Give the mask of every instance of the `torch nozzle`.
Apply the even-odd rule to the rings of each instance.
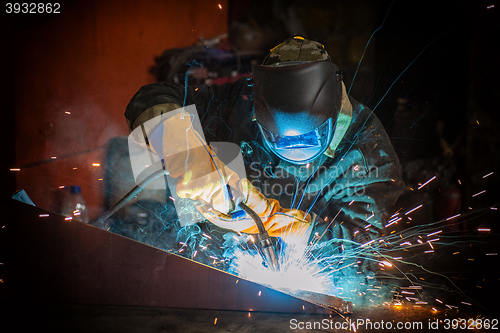
[[[259,234],[261,248],[267,264],[273,271],[279,271],[280,269],[276,254],[274,248],[274,247],[269,237],[265,238],[260,235]]]

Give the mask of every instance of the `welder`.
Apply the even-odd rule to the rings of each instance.
[[[219,227],[245,233],[257,233],[256,225],[233,214],[238,202],[242,202],[260,216],[269,235],[279,237],[285,234],[305,234],[316,241],[339,240],[342,248],[364,243],[380,236],[387,221],[388,210],[402,192],[401,172],[399,162],[383,126],[373,112],[347,94],[341,70],[331,60],[323,45],[300,36],[293,36],[272,49],[261,65],[254,66],[252,77],[221,85],[187,87],[173,81],[160,82],[143,86],[132,99],[126,109],[125,115],[131,132],[151,119],[192,104],[196,106],[206,142],[202,142],[197,132],[190,129],[191,118],[180,113],[165,120],[151,141],[151,149],[161,156],[171,177],[178,179],[177,196],[201,203],[200,210],[206,219]],[[242,177],[223,164],[209,148],[210,142],[228,141],[238,145],[244,158],[246,177]],[[186,146],[196,150],[184,151]]]

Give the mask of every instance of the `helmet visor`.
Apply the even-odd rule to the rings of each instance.
[[[303,134],[297,135],[298,131],[292,129],[285,131],[283,135],[276,134],[266,129],[259,124],[260,129],[263,135],[266,146],[280,158],[294,164],[304,164],[309,163],[326,151],[331,140],[333,131],[332,119],[329,119],[317,128],[307,133]]]

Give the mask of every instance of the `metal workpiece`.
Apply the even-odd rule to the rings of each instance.
[[[15,200],[10,200],[1,206],[6,215],[5,227],[0,235],[0,243],[8,250],[2,258],[10,282],[6,283],[3,290],[8,300],[21,299],[26,302],[31,301],[59,304],[79,304],[145,306],[254,312],[332,314],[332,309],[311,302],[306,299],[282,292],[247,280],[180,256],[77,221],[66,221],[64,217]]]
[[[300,290],[289,292],[283,291],[295,297],[299,298],[322,307],[330,309],[340,314],[348,315],[353,313],[353,307],[352,302],[343,300],[342,298],[336,297],[332,295],[318,293],[310,291]]]

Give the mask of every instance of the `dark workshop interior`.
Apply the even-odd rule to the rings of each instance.
[[[58,332],[313,332],[339,332],[346,330],[376,333],[384,329],[411,332],[416,328],[396,329],[396,323],[423,323],[419,331],[460,330],[483,333],[500,327],[499,285],[500,197],[500,3],[496,0],[423,1],[273,0],[154,0],[136,1],[60,0],[58,13],[17,13],[7,5],[1,15],[3,118],[6,126],[2,136],[2,172],[0,236],[0,298],[3,332],[21,332],[48,329]],[[342,302],[328,309],[314,301],[322,295],[294,296],[241,278],[222,261],[216,263],[213,257],[227,254],[182,252],[186,233],[208,234],[226,243],[222,230],[199,226],[196,231],[172,226],[177,214],[164,208],[171,195],[167,190],[146,190],[135,194],[127,204],[102,223],[90,225],[118,203],[135,185],[128,147],[129,129],[123,112],[141,86],[170,79],[192,86],[219,85],[252,76],[252,66],[262,63],[270,49],[296,34],[321,43],[343,73],[343,81],[351,96],[371,109],[383,124],[401,164],[404,189],[390,214],[391,218],[379,245],[385,259],[376,266],[383,271],[354,296],[333,295],[331,302]],[[64,205],[71,193],[83,195],[86,205],[86,223],[65,219]],[[346,300],[355,304],[351,311],[342,312]],[[208,243],[195,243],[203,250]]]

